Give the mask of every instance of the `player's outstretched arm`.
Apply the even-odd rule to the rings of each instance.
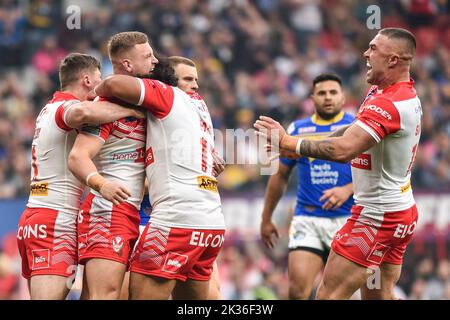
[[[262,216],[262,220],[260,228],[261,237],[266,246],[270,248],[274,248],[274,243],[273,234],[277,239],[279,236],[278,231],[276,227],[272,221],[272,214],[275,209],[287,186],[292,169],[293,168],[282,163],[279,163],[279,167],[278,172],[270,177],[268,183],[265,194],[264,205]]]
[[[287,134],[282,126],[276,121],[269,117],[262,116],[254,124],[255,128],[258,129],[258,134],[266,137],[271,144],[278,144],[281,149],[295,152],[302,156],[312,157],[327,160],[345,163],[349,161],[370,148],[378,142],[368,133],[356,124],[352,124],[340,137],[330,137],[320,140],[309,140],[291,136]],[[278,140],[273,142],[273,137]]]
[[[78,179],[83,183],[99,193],[107,200],[111,201],[115,206],[125,201],[130,196],[130,192],[124,187],[113,181],[109,181],[99,174],[95,165],[92,160],[100,150],[104,143],[104,141],[93,135],[83,133],[79,133],[77,137],[68,158],[68,165],[69,169],[74,175]]]
[[[83,101],[70,107],[65,114],[65,123],[72,128],[79,128],[84,125],[95,125],[112,122],[119,119],[127,117],[133,117],[141,119],[145,118],[145,113],[137,109],[124,107],[107,101]]]
[[[135,77],[124,75],[112,75],[104,80],[98,85],[94,89],[96,95],[104,97],[115,97],[123,101],[136,105],[140,102],[141,98],[141,85],[139,79]]]

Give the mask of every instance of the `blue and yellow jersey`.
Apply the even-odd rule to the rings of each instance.
[[[281,163],[291,167],[297,165],[298,186],[297,191],[297,202],[295,215],[303,215],[333,218],[350,214],[351,207],[354,203],[352,196],[338,209],[325,211],[321,208],[325,201],[321,202],[319,200],[325,190],[338,186],[343,186],[352,182],[351,175],[351,168],[349,163],[345,164],[307,157],[302,157],[295,160],[280,158]],[[286,131],[291,135],[298,136],[310,139],[321,139],[327,136],[336,130],[353,122],[354,116],[345,112],[341,112],[332,119],[327,121],[318,118],[315,114],[307,118],[293,122]]]
[[[140,218],[140,225],[142,226],[146,226],[150,218],[150,214],[152,210],[152,208],[148,194],[145,194],[141,204],[140,211],[139,210]]]

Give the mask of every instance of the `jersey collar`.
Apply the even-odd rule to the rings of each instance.
[[[79,99],[72,94],[68,92],[56,91],[53,96],[51,103],[58,101],[79,100]]]
[[[326,120],[318,118],[317,114],[313,114],[311,117],[311,120],[314,124],[319,125],[328,125],[341,121],[344,116],[344,112],[342,111],[336,115],[336,116],[329,120]]]
[[[408,87],[409,88],[413,88],[414,82],[415,81],[411,78],[410,77],[410,81],[399,82],[392,85],[384,89],[378,89],[377,92],[379,94],[383,94],[391,92],[395,92],[399,87],[404,86]]]

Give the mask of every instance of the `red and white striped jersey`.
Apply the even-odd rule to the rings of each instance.
[[[415,204],[410,181],[412,167],[416,154],[420,137],[422,109],[420,101],[413,86],[414,80],[408,82],[401,82],[379,91],[375,85],[371,88],[356,117],[356,124],[370,134],[378,143],[368,150],[351,161],[354,190],[354,199],[357,204],[379,213],[406,210]]]
[[[141,93],[139,104],[149,110],[147,120],[146,172],[149,183],[149,196],[153,207],[151,217],[152,223],[173,227],[204,229],[224,229],[224,219],[221,209],[221,203],[217,185],[217,181],[213,175],[213,161],[212,154],[214,147],[214,137],[212,123],[208,109],[203,99],[197,93],[186,93],[178,88],[169,86],[159,81],[147,79],[140,79]]]
[[[80,102],[77,98],[68,93],[56,91],[52,100],[43,108],[37,118],[34,138],[32,144],[31,185],[30,195],[27,206],[31,208],[48,208],[75,215],[77,215],[79,210],[81,197],[84,187],[72,174],[68,169],[67,160],[78,132],[67,125],[65,119],[65,114],[70,107]]]
[[[146,131],[145,128],[145,120],[132,117],[128,117],[98,126],[86,126],[81,129],[83,133],[94,135],[105,143],[93,160],[99,173],[108,180],[115,181],[121,184],[129,190],[131,195],[126,201],[134,206],[139,210],[143,197],[145,173],[144,163]],[[102,197],[99,193],[91,189],[91,192],[97,196]]]

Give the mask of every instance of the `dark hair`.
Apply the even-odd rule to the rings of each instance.
[[[329,73],[324,73],[326,74],[321,74],[314,78],[311,92],[314,92],[314,89],[317,83],[323,82],[326,81],[333,81],[337,82],[342,88],[342,81],[340,77],[338,75]]]
[[[65,90],[67,86],[75,82],[79,79],[81,72],[86,71],[91,71],[96,69],[100,70],[101,66],[100,62],[93,56],[85,54],[77,53],[71,53],[64,58],[60,64],[59,69],[59,77],[61,90]]]
[[[167,84],[171,86],[177,86],[178,84],[178,79],[175,74],[174,68],[171,65],[167,58],[159,57],[156,58],[160,61],[159,62],[150,74],[144,77],[156,80],[158,80]]]
[[[412,54],[414,54],[416,49],[416,40],[414,35],[409,31],[405,29],[401,28],[385,28],[381,30],[380,29],[379,33],[389,38],[400,39],[405,40],[408,45],[409,49]]]
[[[132,48],[137,44],[141,44],[149,42],[149,40],[146,34],[141,32],[135,31],[131,31],[125,32],[118,33],[114,35],[109,39],[108,44],[108,50],[109,56],[111,60],[116,57],[122,52],[128,50]]]

